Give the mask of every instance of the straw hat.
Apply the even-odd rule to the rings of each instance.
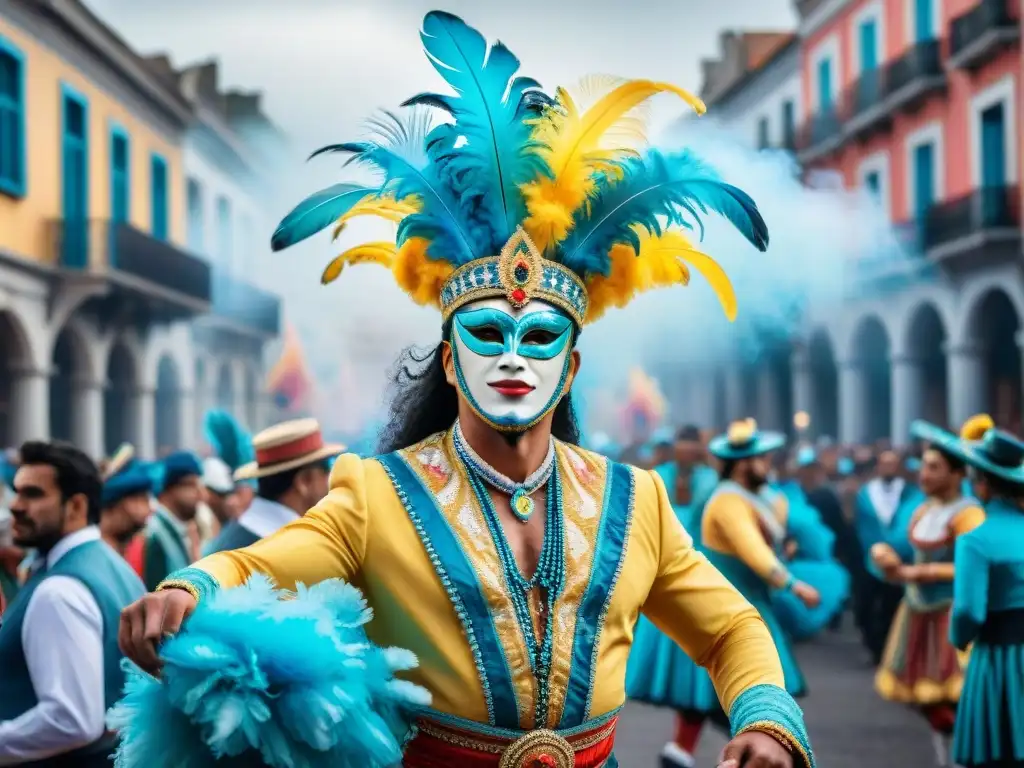
[[[731,423],[726,433],[711,440],[708,450],[715,457],[724,461],[735,461],[764,455],[784,447],[786,440],[785,435],[776,432],[760,431],[754,418]]]
[[[322,460],[333,458],[345,450],[345,445],[324,443],[319,422],[311,417],[282,422],[259,433],[252,439],[257,459],[238,468],[233,476],[235,480],[255,479],[282,473]]]

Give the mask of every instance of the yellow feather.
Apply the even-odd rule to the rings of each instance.
[[[345,266],[363,263],[374,263],[391,269],[397,250],[395,244],[390,242],[372,242],[350,248],[339,255],[328,264],[321,276],[321,284],[326,285],[336,280],[341,274]]]
[[[602,316],[609,308],[625,306],[638,293],[657,288],[689,284],[691,266],[709,281],[729,321],[735,320],[737,305],[734,289],[723,269],[709,256],[694,248],[687,237],[679,231],[666,231],[660,236],[651,235],[644,230],[638,230],[641,246],[638,254],[629,245],[617,244],[610,249],[611,269],[608,276],[595,276],[588,281],[589,304],[587,322],[592,322]]]
[[[633,80],[622,83],[603,96],[581,115],[573,97],[563,88],[556,89],[556,104],[533,122],[533,137],[539,146],[537,150],[552,170],[553,178],[542,177],[522,186],[529,215],[523,225],[540,250],[549,251],[569,234],[574,214],[584,203],[594,186],[593,175],[632,148],[602,149],[603,142],[611,131],[629,129],[630,112],[658,93],[674,93],[701,114],[706,110],[702,101],[690,93],[671,84],[645,80]],[[634,124],[632,134],[641,139],[643,132]]]
[[[430,243],[427,239],[414,237],[407,240],[398,251],[392,264],[392,272],[399,287],[404,291],[418,304],[439,306],[441,290],[454,269],[449,263],[438,259],[432,259],[427,256],[427,249]]]
[[[352,207],[348,212],[338,218],[331,240],[337,240],[348,221],[359,216],[376,216],[391,222],[399,222],[407,216],[417,212],[419,208],[418,201],[415,196],[410,196],[398,201],[391,197],[371,197],[366,198]]]

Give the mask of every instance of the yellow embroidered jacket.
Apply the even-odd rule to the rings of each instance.
[[[367,632],[378,645],[403,647],[415,653],[421,665],[404,676],[431,692],[434,711],[506,729],[570,729],[618,709],[625,701],[625,670],[635,624],[641,611],[709,672],[725,711],[733,713],[736,730],[755,728],[773,733],[811,764],[799,708],[784,698],[782,667],[771,638],[758,613],[694,547],[673,511],[664,486],[656,474],[621,465],[567,443],[556,443],[558,470],[562,481],[567,573],[565,588],[553,610],[554,642],[547,723],[533,723],[538,688],[495,547],[448,432],[393,454],[364,460],[350,454],[339,457],[332,471],[329,494],[303,517],[245,549],[214,554],[170,578],[163,587],[184,586],[196,591],[242,585],[253,573],[267,574],[283,589],[339,576],[361,589],[374,613]],[[745,693],[747,703],[737,724],[737,703]],[[770,699],[772,714],[761,718]]]

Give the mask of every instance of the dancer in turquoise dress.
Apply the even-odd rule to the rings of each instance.
[[[628,695],[631,699],[674,710],[684,715],[698,713],[702,716],[720,707],[709,676],[703,668],[697,666],[675,642],[665,635],[647,617],[641,616],[638,622],[627,668],[626,686]],[[718,483],[718,475],[712,468],[702,463],[700,433],[698,427],[688,426],[680,430],[674,442],[675,460],[658,466],[655,470],[661,477],[673,500],[673,507],[680,522],[693,537],[695,548],[699,548],[700,514],[704,504]],[[662,754],[662,764],[670,768],[692,768],[692,756],[678,742],[678,738],[666,744]]]
[[[954,762],[967,768],[1024,768],[1024,544],[1024,443],[1003,432],[993,429],[977,444],[964,444],[963,459],[971,469],[973,491],[985,506],[986,520],[981,526],[957,539],[950,640],[958,649],[966,650],[973,642],[959,705],[952,748]]]

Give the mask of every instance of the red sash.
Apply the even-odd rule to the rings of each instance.
[[[402,768],[450,768],[455,765],[464,768],[601,768],[611,755],[617,717],[603,722],[591,729],[577,731],[568,736],[546,730],[527,731],[517,738],[512,739],[466,730],[429,720],[420,720],[415,738],[406,747]]]

